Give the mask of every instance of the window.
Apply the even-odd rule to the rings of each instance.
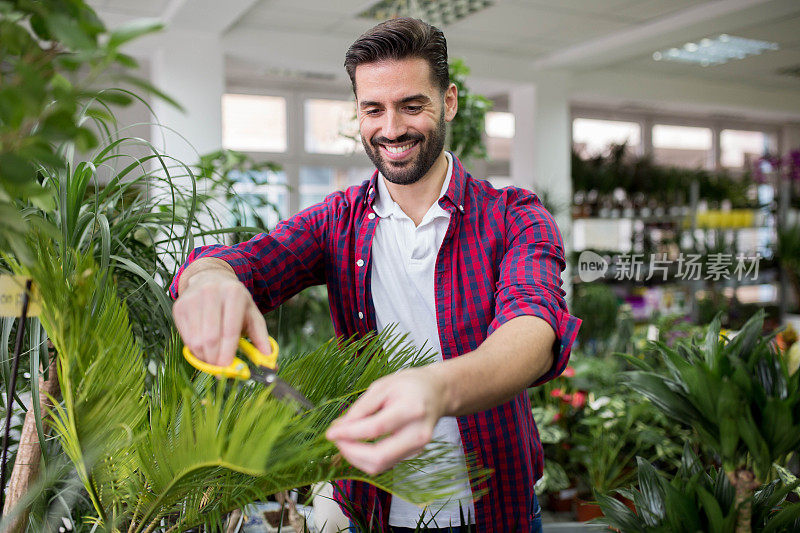
[[[284,152],[287,148],[286,117],[286,101],[283,97],[237,94],[224,94],[222,102],[222,140],[224,148],[242,151],[265,152]]]
[[[512,141],[515,134],[515,123],[514,114],[507,112],[487,112],[485,119],[486,145],[488,158],[493,161],[510,161],[511,157]]]
[[[689,168],[713,168],[714,164],[711,157],[712,141],[712,132],[710,128],[658,124],[653,126],[652,137],[654,162],[661,165]]]
[[[321,201],[329,194],[337,190],[343,190],[351,186],[360,184],[371,177],[375,169],[364,167],[338,168],[315,166],[302,166],[299,171],[300,185],[299,189],[300,197],[299,206],[301,210]]]
[[[360,140],[354,102],[350,101],[319,99],[307,99],[305,103],[305,150],[309,153],[334,154],[349,154],[359,149],[363,149]]]
[[[750,131],[725,129],[720,132],[721,165],[727,168],[750,169],[757,160],[768,152],[770,147],[770,136],[764,132],[758,131]]]
[[[629,122],[609,120],[603,120],[584,118],[576,118],[573,122],[573,148],[583,159],[607,153],[610,146],[626,143],[632,153],[639,153],[641,142],[641,126],[635,122]]]
[[[232,222],[269,229],[274,228],[277,223],[288,216],[289,210],[289,193],[285,172],[253,171],[245,173],[234,171],[230,173],[230,178],[236,182],[234,189],[240,196],[231,204],[232,214],[241,213],[245,214],[245,219]]]

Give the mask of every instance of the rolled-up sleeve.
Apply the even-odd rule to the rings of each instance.
[[[551,368],[531,385],[540,385],[560,375],[567,366],[572,346],[576,338],[581,321],[569,314],[564,297],[561,274],[566,267],[562,237],[554,219],[535,196],[526,194],[511,204],[506,214],[506,241],[508,245],[501,262],[495,298],[495,316],[489,328],[489,334],[513,318],[520,316],[535,316],[547,321],[557,337],[554,346],[554,362]]]
[[[228,263],[253,296],[254,300],[261,311],[266,312],[276,307],[288,298],[309,286],[325,283],[324,260],[324,246],[327,221],[338,199],[335,194],[328,197],[325,202],[313,206],[278,224],[276,228],[268,233],[262,233],[245,242],[231,246],[213,245],[196,248],[188,256],[171,283],[170,293],[173,298],[177,298],[180,278],[188,265],[199,258],[210,257],[221,259]]]

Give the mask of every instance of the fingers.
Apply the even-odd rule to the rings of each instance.
[[[362,418],[355,418],[346,415],[333,423],[329,429],[326,435],[330,440],[370,440],[392,433],[413,422],[425,420],[425,413],[413,408],[409,408],[396,404],[387,407]]]
[[[200,340],[200,353],[195,353],[196,357],[216,365],[220,365],[222,360],[219,353],[219,347],[222,327],[221,310],[224,302],[217,291],[212,290],[204,289],[203,299],[203,303],[198,310],[202,318],[200,320],[200,329],[197,333]]]
[[[374,443],[343,440],[336,443],[342,455],[354,466],[370,475],[375,475],[389,469],[401,460],[411,457],[422,451],[424,447],[430,440],[432,436],[432,430],[421,424],[412,424],[405,427],[393,435]]]
[[[219,366],[228,366],[235,355],[239,338],[243,331],[247,331],[257,348],[266,354],[271,352],[267,336],[266,325],[249,292],[243,284],[229,275],[216,275],[209,273],[193,277],[194,282],[182,293],[173,306],[173,314],[176,326],[186,345],[198,359]]]
[[[353,439],[357,438],[350,428],[351,423],[369,416],[383,408],[387,398],[383,388],[379,387],[381,379],[369,387],[367,391],[358,398],[350,407],[345,414],[332,422],[331,425],[326,433],[326,437],[330,440],[343,439]]]
[[[219,348],[216,361],[218,366],[228,366],[232,361],[237,349],[239,339],[242,331],[242,327],[245,317],[245,308],[235,297],[227,300],[222,300],[222,312]]]
[[[385,377],[376,381],[353,403],[347,411],[340,419],[343,421],[350,421],[368,416],[383,407],[384,403],[391,397],[391,387],[385,386],[390,384]]]
[[[268,339],[268,331],[266,326],[266,322],[263,316],[253,303],[245,314],[244,331],[248,336],[256,348],[265,355],[268,355],[273,351]]]

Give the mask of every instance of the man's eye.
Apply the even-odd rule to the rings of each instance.
[[[421,112],[422,108],[422,106],[406,106],[406,110],[411,113],[417,113]]]
[[[370,115],[368,116],[376,115],[378,114],[380,110],[376,109],[368,109],[364,111],[365,116],[366,115]]]

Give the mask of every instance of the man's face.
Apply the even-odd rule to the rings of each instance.
[[[359,65],[355,72],[357,105],[362,142],[369,157],[387,180],[393,183],[403,185],[415,183],[424,177],[443,150],[445,138],[445,124],[455,117],[457,96],[455,87],[452,83],[444,95],[433,83],[430,68],[426,60],[418,58],[400,60],[390,60]]]

